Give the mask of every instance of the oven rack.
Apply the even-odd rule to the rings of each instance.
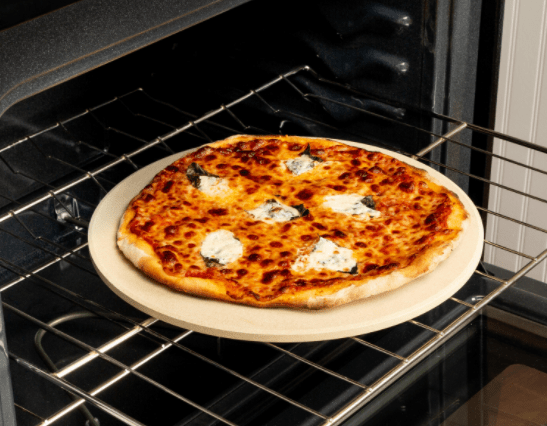
[[[188,140],[191,144],[212,142],[211,133],[235,134],[240,133],[271,134],[277,132],[245,123],[243,106],[250,101],[256,102],[273,115],[286,118],[294,114],[268,102],[267,93],[283,85],[306,102],[330,102],[396,126],[406,126],[431,137],[433,141],[417,153],[403,153],[425,163],[466,176],[473,180],[546,203],[546,200],[452,167],[428,157],[429,153],[444,144],[453,144],[541,173],[547,172],[458,141],[455,136],[465,131],[476,132],[507,141],[546,154],[547,149],[525,141],[449,117],[433,114],[434,118],[447,122],[452,128],[444,134],[438,134],[368,110],[306,91],[293,80],[296,75],[306,74],[325,84],[352,91],[322,77],[309,67],[302,66],[279,76],[235,100],[201,116],[193,115],[150,95],[141,88],[108,101],[12,143],[0,149],[0,161],[14,174],[33,182],[40,188],[21,202],[2,193],[0,197],[10,203],[9,209],[0,214],[0,224],[14,224],[23,234],[12,231],[10,227],[0,226],[0,232],[45,255],[46,259],[30,269],[17,264],[0,253],[0,269],[11,277],[0,287],[3,309],[27,321],[43,334],[50,333],[80,348],[84,354],[58,371],[49,371],[17,353],[8,352],[12,362],[72,394],[75,401],[52,413],[38,414],[15,401],[16,408],[35,418],[39,426],[52,424],[87,403],[130,425],[143,424],[120,409],[100,400],[100,394],[131,375],[215,419],[221,424],[236,425],[229,419],[157,382],[138,370],[171,348],[184,352],[245,383],[310,414],[317,421],[313,424],[332,425],[338,424],[376,397],[379,393],[449,339],[478,315],[479,311],[547,257],[547,250],[537,254],[527,254],[485,239],[484,244],[508,251],[530,261],[506,280],[493,275],[483,267],[474,273],[495,285],[491,292],[467,299],[454,296],[449,299],[465,311],[440,330],[416,319],[407,322],[432,334],[428,341],[410,353],[402,355],[368,341],[366,335],[345,339],[379,352],[394,360],[394,367],[372,383],[363,383],[301,356],[278,344],[264,343],[268,347],[293,360],[358,388],[359,392],[350,402],[332,412],[321,412],[237,372],[232,369],[185,346],[184,341],[194,332],[182,329],[174,338],[154,328],[160,322],[155,318],[135,319],[101,304],[89,297],[73,291],[41,274],[54,265],[67,263],[87,274],[93,274],[100,281],[86,252],[86,229],[89,218],[82,211],[92,211],[102,196],[117,183],[106,172],[123,167],[122,177],[158,158],[188,148]],[[51,292],[86,311],[90,315],[103,318],[120,326],[124,331],[96,348],[56,327],[63,321],[50,321],[16,307],[13,301],[23,283],[29,283]],[[52,183],[33,175],[31,170],[14,165],[9,153],[18,149],[36,150],[46,163],[72,171],[70,178]],[[100,112],[113,106],[121,108],[135,120],[146,123],[155,123],[171,130],[149,140],[103,121]],[[137,147],[116,154],[107,146],[89,142],[78,136],[71,127],[84,119],[92,121],[101,127],[104,134],[130,141]],[[99,358],[119,368],[119,372],[92,389],[84,390],[70,380],[71,375]],[[72,149],[85,149],[94,160],[79,166],[53,152],[48,152],[39,140],[59,131],[72,142]],[[129,365],[108,354],[123,345],[129,345],[134,336],[143,336],[155,344],[156,348]],[[62,244],[43,234],[25,219],[26,214],[35,215],[79,236]],[[182,126],[137,110],[132,100],[136,97],[152,106],[150,110],[167,108],[185,121]],[[482,206],[476,206],[486,217],[495,216],[546,233],[546,229],[523,222]],[[101,194],[97,200],[85,199],[76,189],[92,186]],[[314,118],[299,115],[297,118],[332,128],[330,124],[319,122]],[[47,203],[54,204],[55,215],[50,214],[43,208]],[[97,423],[87,411],[90,424]]]

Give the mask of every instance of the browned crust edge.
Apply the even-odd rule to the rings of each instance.
[[[461,240],[469,222],[469,215],[456,194],[447,189],[453,202],[460,207],[459,212],[452,220],[461,222],[458,237],[444,244],[433,246],[425,250],[407,267],[379,277],[372,277],[359,281],[352,281],[350,285],[340,284],[327,288],[314,288],[295,294],[283,294],[274,300],[263,302],[249,298],[238,300],[234,300],[226,294],[224,285],[218,280],[189,277],[174,277],[164,272],[159,259],[151,247],[129,231],[129,224],[135,213],[129,206],[122,217],[117,235],[118,247],[131,262],[148,276],[174,290],[197,296],[257,307],[286,307],[317,310],[331,308],[394,290],[434,270],[440,262],[446,259]],[[333,145],[346,145],[329,139],[261,135],[261,137],[295,141],[319,140],[329,142]],[[208,146],[217,147],[237,141],[253,140],[257,136],[243,135],[236,135]],[[443,185],[426,171],[405,163],[427,180],[439,186]]]

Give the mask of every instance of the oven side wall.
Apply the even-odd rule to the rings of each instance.
[[[495,130],[547,147],[547,70],[545,63],[547,52],[547,0],[532,2],[517,0],[507,0],[505,8],[498,96],[497,101]],[[486,239],[534,257],[547,247],[547,233],[492,216],[487,219]],[[546,230],[547,203],[492,186],[488,199],[489,209]],[[547,199],[547,174],[537,172],[509,163],[495,159],[492,162],[491,177],[492,181],[543,199]],[[493,152],[504,157],[508,157],[547,172],[547,155],[497,139],[493,143]],[[486,262],[514,271],[523,267],[529,260],[506,251],[487,245],[484,256]],[[527,276],[543,282],[547,282],[547,268],[544,261]]]

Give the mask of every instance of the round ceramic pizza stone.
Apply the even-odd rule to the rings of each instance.
[[[340,142],[374,151],[380,151],[419,168],[425,169],[446,187],[457,194],[470,215],[470,221],[459,245],[446,260],[440,263],[434,271],[393,291],[338,307],[319,311],[312,311],[281,308],[257,308],[196,297],[173,291],[149,278],[128,261],[116,245],[116,236],[121,218],[129,203],[158,172],[179,158],[193,151],[189,150],[167,157],[140,170],[128,177],[109,192],[94,212],[89,229],[89,247],[93,263],[101,278],[119,297],[140,310],[164,321],[184,328],[211,335],[235,339],[254,341],[285,342],[317,341],[354,336],[383,329],[417,317],[445,301],[462,287],[473,273],[480,259],[483,242],[483,228],[479,213],[467,195],[454,183],[445,176],[421,163],[399,154],[371,146],[344,141]]]

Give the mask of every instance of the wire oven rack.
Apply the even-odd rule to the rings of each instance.
[[[364,383],[327,367],[319,361],[313,361],[279,344],[264,343],[267,347],[314,371],[320,371],[357,389],[351,401],[331,412],[323,412],[241,373],[222,363],[187,347],[185,342],[194,332],[180,329],[173,337],[157,328],[159,321],[153,318],[135,319],[51,279],[45,272],[54,265],[68,264],[96,277],[96,283],[100,283],[86,251],[86,231],[89,215],[81,214],[83,210],[93,211],[97,201],[123,177],[161,156],[185,149],[184,138],[211,142],[208,129],[224,132],[226,136],[237,133],[273,133],[256,126],[246,124],[238,108],[248,100],[257,101],[275,115],[286,117],[291,114],[275,107],[266,100],[267,93],[283,84],[304,100],[336,103],[365,115],[371,115],[395,125],[409,126],[400,121],[319,95],[307,92],[293,82],[294,75],[308,74],[325,84],[338,84],[324,79],[306,65],[292,70],[235,100],[199,117],[194,116],[149,95],[141,89],[119,96],[17,141],[0,149],[0,160],[12,173],[41,187],[22,202],[0,193],[4,201],[11,203],[11,209],[0,215],[0,225],[12,223],[24,230],[24,234],[12,232],[10,227],[0,226],[0,231],[44,255],[39,264],[29,269],[15,263],[4,253],[0,251],[0,269],[10,276],[0,288],[4,312],[23,319],[38,330],[36,340],[50,371],[18,353],[8,352],[12,362],[73,395],[73,402],[47,415],[37,414],[15,401],[16,408],[29,415],[40,425],[48,425],[56,422],[74,410],[90,406],[102,410],[125,424],[142,425],[140,421],[101,399],[101,394],[130,377],[136,378],[191,406],[222,424],[237,425],[211,408],[173,390],[143,373],[144,367],[170,348],[186,353],[252,387],[260,389],[272,399],[280,399],[316,419],[314,424],[331,425],[338,424],[374,398],[389,385],[450,338],[477,315],[480,310],[547,257],[547,250],[535,255],[525,254],[490,241],[484,243],[530,260],[525,266],[507,279],[501,279],[485,270],[475,270],[476,274],[494,285],[489,293],[477,298],[465,300],[457,294],[449,300],[459,305],[463,312],[443,328],[436,328],[421,321],[411,319],[408,323],[430,333],[430,338],[422,345],[403,355],[367,340],[367,335],[344,339],[381,353],[393,361],[392,368],[371,383]],[[453,127],[446,134],[437,134],[413,127],[435,139],[430,145],[418,152],[408,155],[425,163],[464,175],[471,179],[547,203],[547,201],[430,159],[427,154],[443,144],[455,144],[531,170],[527,165],[460,142],[454,137],[462,131],[477,132],[545,153],[545,148],[493,131],[447,117],[435,115]],[[51,321],[49,316],[18,308],[12,300],[24,283],[42,287],[85,311]],[[96,347],[57,327],[64,321],[86,316],[102,317],[121,326],[123,331]],[[100,111],[118,105],[136,120],[159,123],[171,130],[162,135],[147,139],[104,122],[100,117]],[[64,168],[70,178],[49,183],[34,175],[31,170],[12,164],[10,153],[18,149],[34,150],[42,156],[43,161]],[[72,126],[86,119],[100,125],[105,135],[127,138],[136,147],[125,152],[116,152],[108,147],[87,142],[76,134]],[[45,333],[49,333],[81,349],[81,356],[58,370],[39,344]],[[72,141],[71,150],[85,150],[93,154],[94,162],[76,165],[70,159],[49,150],[38,139],[59,132]],[[118,372],[89,390],[82,389],[72,377],[77,371],[99,359],[116,367]],[[111,354],[117,349],[129,344],[137,336],[147,337],[154,345],[148,352],[135,361],[126,363]],[[75,234],[77,238],[58,243],[27,220],[28,213]],[[166,108],[186,123],[181,127],[136,110],[132,99],[136,97],[155,108]],[[481,206],[476,206],[485,216],[492,215],[547,233],[545,229],[515,219]],[[101,195],[94,201],[80,197],[76,188],[93,186]],[[55,215],[44,213],[44,203],[54,204]],[[114,180],[107,172],[115,169],[124,169]],[[87,411],[90,424],[98,424]],[[297,117],[309,121],[315,120],[308,117]]]

